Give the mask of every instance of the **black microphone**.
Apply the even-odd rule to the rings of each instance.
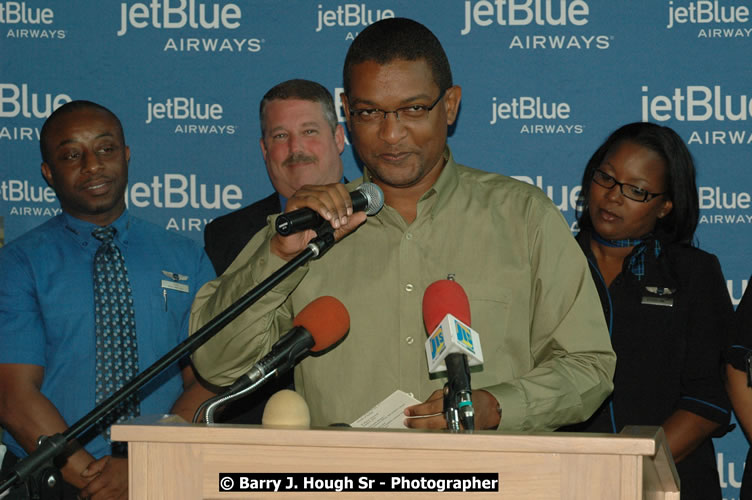
[[[280,235],[285,236],[309,229],[315,229],[321,226],[326,220],[315,211],[307,207],[279,215],[276,221],[276,230]],[[363,183],[350,193],[353,207],[353,212],[365,211],[368,216],[374,215],[380,211],[384,203],[384,196],[382,191],[376,184],[370,183]]]

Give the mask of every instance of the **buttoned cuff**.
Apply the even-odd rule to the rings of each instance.
[[[502,384],[488,388],[482,388],[494,396],[498,401],[502,411],[500,423],[496,430],[503,431],[508,431],[512,430],[516,431],[525,430],[523,426],[527,416],[526,411],[527,405],[523,394],[516,388],[510,385]]]

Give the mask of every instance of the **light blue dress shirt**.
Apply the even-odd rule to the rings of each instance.
[[[0,250],[0,363],[17,363],[39,365],[45,369],[41,391],[56,407],[70,426],[95,407],[95,344],[92,271],[94,255],[100,243],[90,234],[96,226],[63,213],[19,237]],[[194,295],[201,285],[216,275],[203,249],[193,241],[130,215],[126,210],[112,225],[117,231],[115,239],[125,259],[134,299],[140,371],[146,368],[187,337],[190,308]],[[182,380],[177,362],[141,390],[141,415],[167,413],[182,391]],[[84,446],[96,458],[111,453],[110,447],[101,435],[97,435]],[[25,451],[6,431],[2,440],[17,456],[26,456]]]

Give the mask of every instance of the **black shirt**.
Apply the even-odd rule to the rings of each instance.
[[[613,393],[588,421],[565,429],[582,432],[620,432],[625,425],[660,425],[677,410],[682,409],[721,424],[721,429],[726,430],[730,416],[730,406],[721,375],[723,350],[730,332],[733,310],[719,262],[715,256],[688,245],[672,244],[662,246],[656,258],[653,241],[649,241],[645,259],[645,274],[641,280],[626,268],[606,288],[590,246],[590,234],[583,230],[577,238],[589,262],[610,331],[613,348],[617,355]],[[681,482],[682,499],[721,499],[721,493],[712,441],[710,437],[676,466]]]

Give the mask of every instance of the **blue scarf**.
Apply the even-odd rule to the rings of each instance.
[[[636,247],[634,251],[630,254],[630,259],[626,267],[630,272],[636,276],[638,280],[642,280],[645,274],[645,258],[648,247],[648,242],[653,238],[643,239],[630,239],[608,240],[599,235],[596,231],[592,231],[592,238],[599,243],[605,246],[619,248]],[[661,248],[659,240],[655,240],[655,258],[660,255]]]

